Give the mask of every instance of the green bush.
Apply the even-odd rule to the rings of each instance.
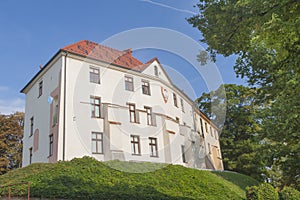
[[[201,200],[226,199],[235,200],[245,199],[245,186],[250,186],[258,184],[248,177],[237,173],[226,173],[220,172],[216,175],[210,171],[192,169],[177,165],[167,165],[142,162],[140,163],[115,161],[104,162],[100,162],[92,158],[85,157],[67,162],[59,162],[55,164],[45,163],[36,163],[26,167],[12,171],[0,176],[0,186],[5,186],[23,181],[30,182],[30,191],[31,197],[57,199],[55,198],[70,199],[155,199],[189,200],[194,199]],[[26,190],[24,194],[20,194],[17,189],[12,189],[11,196],[26,196]],[[0,199],[7,197],[7,187],[2,191],[0,187]],[[138,173],[127,173],[129,172],[140,172]]]
[[[246,199],[249,200],[279,200],[278,193],[275,188],[271,185],[267,183],[263,183],[258,186],[247,187],[246,190]]]
[[[252,187],[247,187],[246,190],[246,199],[249,200],[257,200],[258,198],[258,187],[256,186],[250,186]]]
[[[299,200],[300,198],[300,192],[297,190],[291,187],[285,187],[280,193],[280,199],[283,200]]]

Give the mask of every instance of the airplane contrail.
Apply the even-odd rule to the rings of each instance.
[[[155,2],[151,0],[139,0],[142,1],[152,4],[167,8],[171,9],[176,11],[183,12],[195,15],[196,15],[198,14],[194,12],[189,10],[183,9],[181,9],[174,7],[161,3]]]

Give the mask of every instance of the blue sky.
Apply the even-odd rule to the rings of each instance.
[[[100,43],[110,37],[121,32],[137,28],[150,27],[159,27],[174,30],[186,35],[197,42],[201,37],[201,33],[186,22],[186,18],[190,17],[198,10],[192,6],[198,2],[194,0],[190,1],[182,0],[175,1],[169,0],[114,0],[88,1],[90,0],[80,1],[76,0],[70,1],[37,1],[39,0],[19,1],[11,0],[9,1],[0,1],[0,42],[1,46],[0,51],[1,64],[0,83],[0,113],[7,114],[18,110],[24,112],[25,95],[19,93],[20,89],[39,71],[39,65],[44,65],[60,48],[84,39],[90,40]],[[147,49],[149,50],[133,52],[135,56],[145,62],[155,56],[158,57],[161,63],[178,71],[192,84],[197,97],[206,89],[203,82],[197,78],[191,78],[194,72],[186,61],[164,51]],[[219,55],[217,63],[218,68],[225,83],[245,84],[243,80],[236,78],[235,74],[232,67],[234,63],[234,58],[224,58]]]

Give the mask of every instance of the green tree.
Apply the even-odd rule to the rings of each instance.
[[[232,84],[225,84],[216,90],[209,93],[203,93],[201,97],[197,99],[197,103],[202,111],[207,115],[212,118],[222,132],[220,136],[220,143],[222,151],[224,169],[231,170],[249,175],[259,180],[263,180],[261,174],[265,172],[265,166],[260,153],[260,149],[262,149],[262,145],[260,143],[260,139],[259,134],[261,130],[261,126],[256,115],[258,108],[255,104],[255,98],[258,92],[258,90],[254,88],[249,88],[244,86],[240,86]],[[220,98],[220,93],[225,89],[226,98]],[[223,125],[222,116],[224,112],[224,108],[226,112],[226,119]],[[212,105],[218,105],[213,110]]]
[[[225,56],[236,55],[237,57],[234,68],[238,76],[247,78],[250,85],[260,86],[261,94],[258,98],[267,106],[262,114],[262,123],[264,142],[268,147],[265,154],[270,169],[279,169],[281,186],[287,185],[291,185],[299,188],[300,166],[300,120],[299,116],[300,110],[300,55],[300,1],[296,0],[273,0],[269,1],[263,0],[236,0],[230,1],[220,0],[200,0],[200,3],[196,5],[199,9],[199,14],[188,19],[188,22],[199,29],[203,35],[202,41],[208,44],[208,50],[213,57],[218,53]],[[207,58],[203,56],[197,59]]]
[[[0,175],[5,173],[10,170],[16,168],[21,167],[22,159],[22,139],[23,135],[24,117],[24,113],[18,112],[15,113],[10,115],[0,115]]]

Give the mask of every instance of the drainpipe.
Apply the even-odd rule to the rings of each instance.
[[[67,56],[68,54],[67,51],[64,57],[64,101],[63,118],[63,151],[62,160],[65,161],[65,146],[66,136],[65,138],[66,132],[66,123],[65,125],[66,121],[66,72]]]

